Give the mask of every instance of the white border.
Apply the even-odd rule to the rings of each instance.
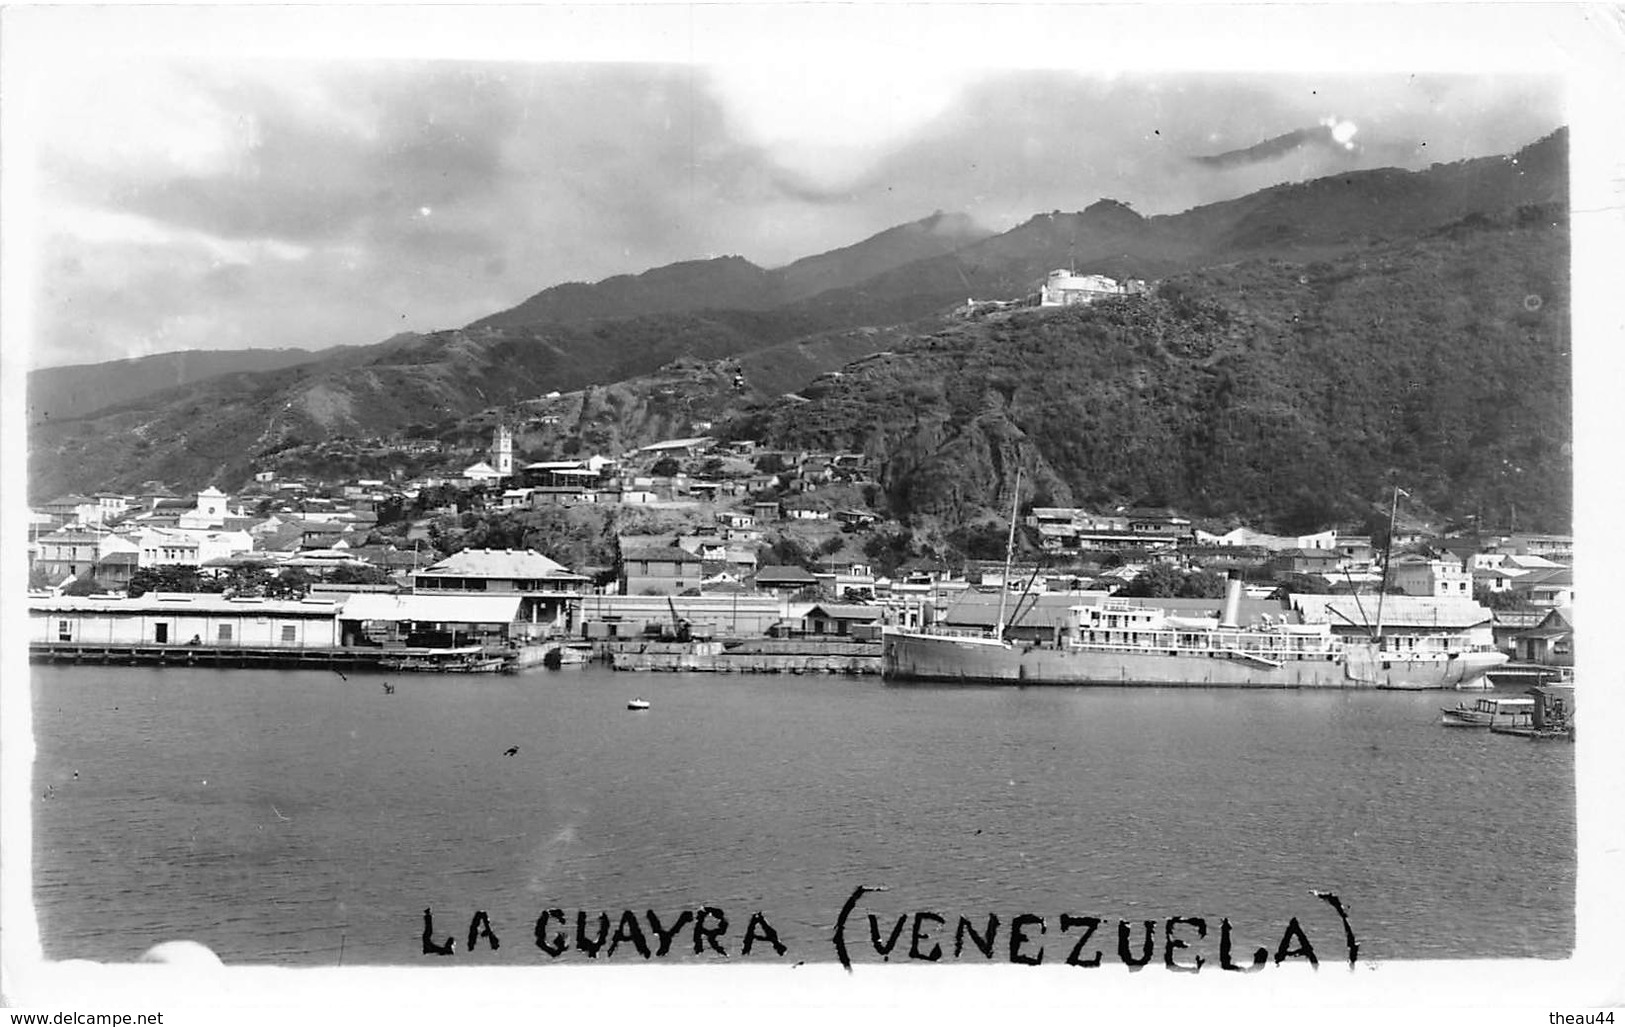
[[[1577,535],[1586,731],[1576,746],[1581,818],[1577,955],[1567,962],[1388,964],[1351,973],[1330,964],[1314,974],[1270,970],[1255,977],[1097,971],[1083,980],[1051,968],[860,967],[848,976],[832,964],[688,969],[561,966],[535,970],[306,970],[229,968],[214,974],[170,967],[43,963],[30,899],[30,677],[16,599],[23,594],[23,349],[31,330],[28,296],[30,171],[7,144],[0,187],[6,303],[0,304],[0,481],[5,484],[0,519],[0,823],[0,961],[5,1001],[41,1011],[169,1011],[166,1023],[215,1023],[222,1005],[246,1023],[282,1021],[289,1012],[323,1021],[384,1011],[409,1023],[488,1015],[505,1008],[607,1017],[652,1006],[657,1015],[779,1012],[810,1016],[877,1006],[897,1014],[1063,1010],[1077,1015],[1106,1006],[1147,1005],[1192,1017],[1248,1009],[1251,1019],[1365,1023],[1377,1009],[1408,1022],[1446,1009],[1467,1010],[1481,1023],[1546,1023],[1548,1011],[1589,1012],[1625,1001],[1617,924],[1625,906],[1625,826],[1612,801],[1621,781],[1620,678],[1599,645],[1622,611],[1607,594],[1625,563],[1608,547],[1619,446],[1622,325],[1622,120],[1616,105],[1625,94],[1625,33],[1619,8],[1560,5],[1044,5],[1020,3],[878,5],[642,4],[584,6],[7,8],[0,31],[4,140],[20,138],[13,114],[31,68],[59,53],[171,53],[346,59],[381,56],[718,63],[802,60],[821,55],[836,62],[940,56],[969,65],[1081,67],[1097,70],[1559,72],[1570,83],[1576,400]]]

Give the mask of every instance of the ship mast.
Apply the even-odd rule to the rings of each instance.
[[[1410,495],[1395,485],[1391,507],[1389,527],[1384,549],[1382,574],[1377,611],[1374,639],[1380,642],[1382,635],[1382,627],[1383,605],[1386,593],[1393,542],[1393,537],[1397,514],[1397,502],[1401,494]]]
[[[1008,587],[1011,570],[1020,492],[1021,468],[1018,466],[1012,503],[1012,508],[1003,575],[1000,586],[1000,599],[997,622],[994,634],[995,639],[1002,641],[1004,633],[1006,604],[1009,591]]]

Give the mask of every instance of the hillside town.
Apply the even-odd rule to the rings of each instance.
[[[996,559],[1006,539],[993,539],[975,559],[913,554],[897,543],[907,532],[875,510],[876,485],[863,454],[764,451],[752,443],[697,436],[664,440],[620,455],[520,463],[510,427],[498,425],[485,452],[456,472],[401,479],[320,480],[265,471],[233,496],[211,486],[186,496],[157,484],[134,495],[102,492],[58,496],[31,512],[31,604],[34,643],[244,646],[269,615],[284,618],[276,631],[261,627],[262,644],[314,647],[474,644],[544,651],[565,645],[610,647],[627,660],[650,643],[708,643],[713,655],[747,640],[790,639],[790,652],[827,657],[816,641],[860,646],[837,654],[870,658],[886,626],[988,629],[1002,616],[1000,593],[1018,614],[1005,620],[1012,636],[1053,633],[1064,609],[1110,596],[1138,597],[1192,612],[1211,607],[1227,579],[1239,579],[1255,615],[1288,602],[1297,618],[1330,620],[1334,633],[1369,633],[1383,583],[1382,539],[1334,528],[1291,538],[1239,527],[1216,533],[1170,510],[1033,507],[1022,517],[1012,560]],[[1522,532],[1441,533],[1424,524],[1395,520],[1382,614],[1388,630],[1464,635],[1510,655],[1509,672],[1572,668],[1572,537]],[[618,529],[594,562],[575,565],[525,543],[524,525],[546,513]],[[494,546],[446,528],[473,523],[492,540],[492,525],[514,527]],[[851,669],[851,661],[812,660],[805,669]]]

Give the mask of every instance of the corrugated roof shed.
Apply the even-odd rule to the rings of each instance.
[[[818,604],[808,611],[808,617],[822,613],[825,617],[845,620],[872,621],[880,619],[883,610],[879,606],[855,604]]]
[[[386,621],[416,621],[440,623],[511,623],[519,618],[523,596],[438,595],[416,594],[409,595],[357,594],[345,598],[339,616],[345,620]]]
[[[666,546],[662,547],[645,547],[622,550],[622,561],[652,561],[694,563],[700,562],[701,558],[697,554],[675,546]]]
[[[817,579],[812,573],[800,567],[777,565],[771,565],[758,568],[754,578],[759,585],[770,582],[783,582],[809,585],[816,584]]]
[[[174,612],[201,614],[225,614],[293,616],[333,616],[338,604],[324,600],[298,600],[236,599],[213,593],[163,593],[151,592],[136,598],[118,598],[108,599],[87,597],[29,598],[30,609],[48,612],[100,612],[136,614]]]
[[[467,549],[452,555],[419,572],[423,575],[501,578],[506,579],[557,579],[586,580],[554,561],[533,550]]]

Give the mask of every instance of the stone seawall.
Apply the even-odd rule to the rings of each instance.
[[[769,639],[745,642],[727,648],[717,642],[685,643],[648,643],[628,645],[608,652],[611,665],[616,670],[656,672],[700,672],[877,675],[881,672],[881,645],[877,642],[810,641],[799,639]]]

